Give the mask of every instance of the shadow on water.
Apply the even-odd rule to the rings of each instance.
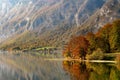
[[[89,63],[81,62],[81,63],[77,61],[63,61],[63,67],[65,71],[69,73],[71,77],[70,79],[73,80],[120,80],[120,68],[117,66],[116,68],[116,64],[100,63]]]

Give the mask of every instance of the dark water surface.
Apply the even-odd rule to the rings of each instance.
[[[44,59],[51,58],[53,59],[57,57],[54,55],[35,55],[27,53],[28,54],[16,54],[14,55],[10,53],[5,53],[1,52],[0,55],[0,80],[120,80],[120,68],[119,64],[107,63],[81,63],[77,61],[64,61],[51,60],[46,60]]]

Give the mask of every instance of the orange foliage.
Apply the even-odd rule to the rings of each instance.
[[[86,69],[86,65],[78,62],[68,62],[70,61],[63,63],[63,68],[71,74],[72,78],[70,79],[75,80],[88,80],[89,78],[89,71],[90,70]],[[68,64],[65,64],[66,63]]]
[[[88,46],[89,46],[89,42],[87,41],[85,37],[81,36],[77,36],[77,37],[72,38],[67,46],[67,49],[65,49],[65,53],[67,51],[71,52],[71,57],[74,58],[81,58],[79,57],[84,58],[87,52]]]
[[[94,51],[99,48],[101,49],[103,53],[107,53],[116,52],[114,51],[119,52],[120,50],[120,20],[117,20],[115,21],[111,24],[107,24],[103,26],[103,27],[99,29],[97,33],[93,34],[92,32],[87,33],[87,35],[85,36],[81,36],[73,37],[68,44],[65,50],[66,51],[65,54],[68,54],[69,57],[74,58],[80,58],[84,59],[87,53],[88,54],[92,54],[93,52]]]

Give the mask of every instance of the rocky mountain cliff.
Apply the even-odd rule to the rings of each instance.
[[[105,24],[114,20],[120,17],[119,15],[120,13],[120,8],[119,10],[120,5],[120,1],[118,0],[2,0],[0,3],[1,4],[0,8],[1,12],[0,19],[0,39],[2,43],[1,44],[2,47],[7,48],[12,47],[12,48],[16,47],[21,46],[25,48],[24,44],[26,44],[28,48],[30,45],[34,45],[30,47],[32,48],[36,46],[50,46],[52,45],[57,46],[55,45],[60,46],[66,42],[73,35],[78,34],[84,34],[87,32],[91,31],[95,32],[96,31]]]
[[[105,4],[104,2],[104,5],[99,9],[91,16],[90,17],[85,23],[85,24],[82,25],[84,30],[88,30],[89,27],[89,30],[92,29],[90,30],[95,32],[101,27],[107,23],[111,23],[109,22],[113,21],[117,19],[120,19],[120,8],[119,10],[120,5],[120,1],[118,0],[108,0],[108,2],[107,0]]]

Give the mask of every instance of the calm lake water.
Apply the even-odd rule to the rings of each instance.
[[[0,80],[120,80],[120,68],[119,64],[107,63],[81,63],[77,61],[66,61],[48,60],[45,59],[52,59],[56,58],[56,55],[39,55],[39,57],[37,52],[37,56],[29,53],[21,54],[17,54],[13,55],[10,53],[1,52],[0,55]]]

